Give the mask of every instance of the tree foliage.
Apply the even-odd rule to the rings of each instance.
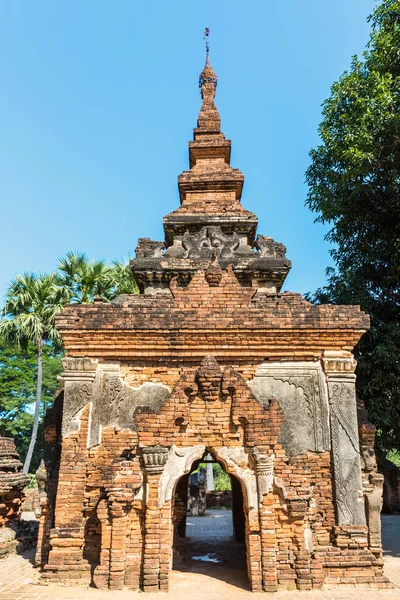
[[[59,261],[59,284],[66,290],[69,295],[69,302],[74,303],[92,303],[95,296],[99,296],[105,301],[110,301],[120,294],[128,294],[137,293],[137,286],[128,263],[124,263],[119,261],[114,261],[111,267],[105,261],[89,260],[85,254],[71,252]]]
[[[230,476],[222,467],[219,463],[213,463],[214,486],[215,490],[231,490],[231,481]]]
[[[36,345],[37,353],[36,398],[31,437],[23,468],[24,473],[28,473],[36,442],[39,424],[43,376],[43,346],[45,342],[51,343],[54,348],[61,347],[61,339],[55,325],[55,318],[69,299],[65,289],[58,284],[57,276],[53,274],[45,275],[24,274],[17,276],[11,283],[6,295],[6,300],[3,312],[4,317],[0,324],[0,333],[7,342],[16,344],[18,348],[26,348],[29,343]]]
[[[37,360],[37,354],[36,347],[29,343],[25,349],[20,349],[15,345],[7,344],[4,339],[0,338],[0,435],[13,437],[18,451],[23,460],[26,456],[32,431],[34,414],[31,408],[36,398]],[[41,419],[46,409],[52,402],[55,393],[58,387],[57,377],[61,371],[61,353],[56,353],[50,345],[43,345],[43,379],[40,409]],[[38,467],[42,456],[43,443],[42,438],[43,431],[39,425],[38,439],[32,459],[31,470],[35,471]]]
[[[31,274],[16,275],[8,289],[0,323],[0,371],[1,375],[0,394],[0,433],[14,437],[24,465],[24,472],[28,471],[33,456],[32,470],[37,468],[43,445],[41,421],[46,407],[57,389],[56,376],[61,370],[60,361],[62,349],[62,341],[55,326],[55,318],[65,305],[71,303],[92,303],[95,296],[99,296],[105,301],[110,301],[120,294],[137,293],[137,287],[128,263],[116,261],[110,266],[103,261],[89,261],[85,254],[70,253],[59,261],[58,273],[41,275]],[[31,413],[35,402],[35,414]],[[40,441],[36,445],[37,434]]]
[[[369,18],[372,28],[370,40],[361,59],[354,57],[350,69],[332,86],[331,95],[323,104],[323,119],[319,128],[321,144],[310,153],[311,164],[306,173],[309,190],[307,203],[311,210],[317,213],[317,221],[331,225],[327,238],[335,246],[331,251],[336,267],[327,270],[328,282],[326,287],[318,290],[312,298],[315,302],[329,302],[341,304],[358,304],[371,315],[371,329],[362,339],[355,350],[358,361],[358,393],[366,402],[370,417],[378,428],[378,439],[381,450],[400,449],[400,183],[400,4],[398,0],[384,0]]]
[[[20,348],[25,347],[30,343],[37,344],[41,341],[51,342],[56,349],[62,347],[62,341],[55,327],[55,318],[68,301],[68,293],[59,283],[58,277],[54,274],[37,274],[24,273],[16,276],[8,288],[3,313],[4,318],[0,323],[0,334],[8,341],[15,344]]]

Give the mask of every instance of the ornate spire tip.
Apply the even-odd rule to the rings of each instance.
[[[215,91],[218,79],[215,73],[210,64],[209,55],[209,37],[210,31],[208,27],[204,30],[204,35],[203,39],[205,40],[206,56],[205,67],[200,75],[199,82],[199,87],[202,88],[206,83],[211,83]]]
[[[208,27],[205,28],[204,36],[206,51],[206,56],[208,59],[209,51],[209,37],[210,31]]]

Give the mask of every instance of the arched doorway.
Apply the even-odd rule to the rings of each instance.
[[[216,458],[212,450],[206,449],[202,457],[193,462],[189,472],[181,476],[175,486],[171,504],[173,539],[173,555],[172,567],[175,572],[186,573],[197,573],[225,581],[241,588],[250,589],[246,565],[246,506],[241,482],[234,474],[228,473],[222,462]],[[208,489],[206,473],[212,467],[215,478],[215,490]]]

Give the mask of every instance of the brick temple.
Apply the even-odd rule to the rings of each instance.
[[[164,218],[165,241],[139,240],[132,266],[140,294],[120,296],[110,304],[98,300],[88,305],[68,305],[59,316],[57,325],[65,345],[62,386],[45,420],[46,457],[39,474],[41,507],[40,532],[36,560],[49,580],[76,583],[90,582],[98,588],[166,591],[173,562],[174,539],[184,531],[189,475],[207,454],[220,463],[232,479],[235,531],[245,545],[247,573],[251,590],[269,592],[287,588],[310,589],[339,583],[385,587],[380,532],[382,477],[377,473],[373,448],[374,428],[367,422],[362,405],[357,412],[353,349],[369,325],[369,317],[356,306],[312,305],[299,294],[280,291],[291,266],[284,245],[257,233],[257,216],[241,206],[244,175],[230,164],[231,143],[221,131],[220,117],[214,101],[218,81],[207,53],[206,64],[200,76],[202,104],[189,148],[189,169],[178,177],[180,206]]]

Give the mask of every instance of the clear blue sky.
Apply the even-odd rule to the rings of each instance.
[[[221,115],[223,132],[233,141],[232,164],[246,174],[242,205],[258,214],[260,232],[286,244],[293,267],[285,288],[303,293],[325,283],[324,271],[330,260],[324,234],[327,229],[313,223],[315,217],[304,205],[306,193],[303,176],[309,162],[308,151],[317,144],[322,101],[329,96],[331,85],[349,65],[353,54],[362,52],[370,31],[366,18],[375,5],[374,0],[258,0],[172,1],[138,0],[0,0],[0,175],[1,228],[0,297],[16,271],[53,271],[59,258],[71,250],[85,251],[89,257],[111,259],[133,255],[138,236],[162,239],[162,216],[179,206],[176,176],[188,166],[187,142],[191,138],[200,104],[198,77],[204,62],[203,29],[210,27],[211,62],[219,78],[216,102]]]

